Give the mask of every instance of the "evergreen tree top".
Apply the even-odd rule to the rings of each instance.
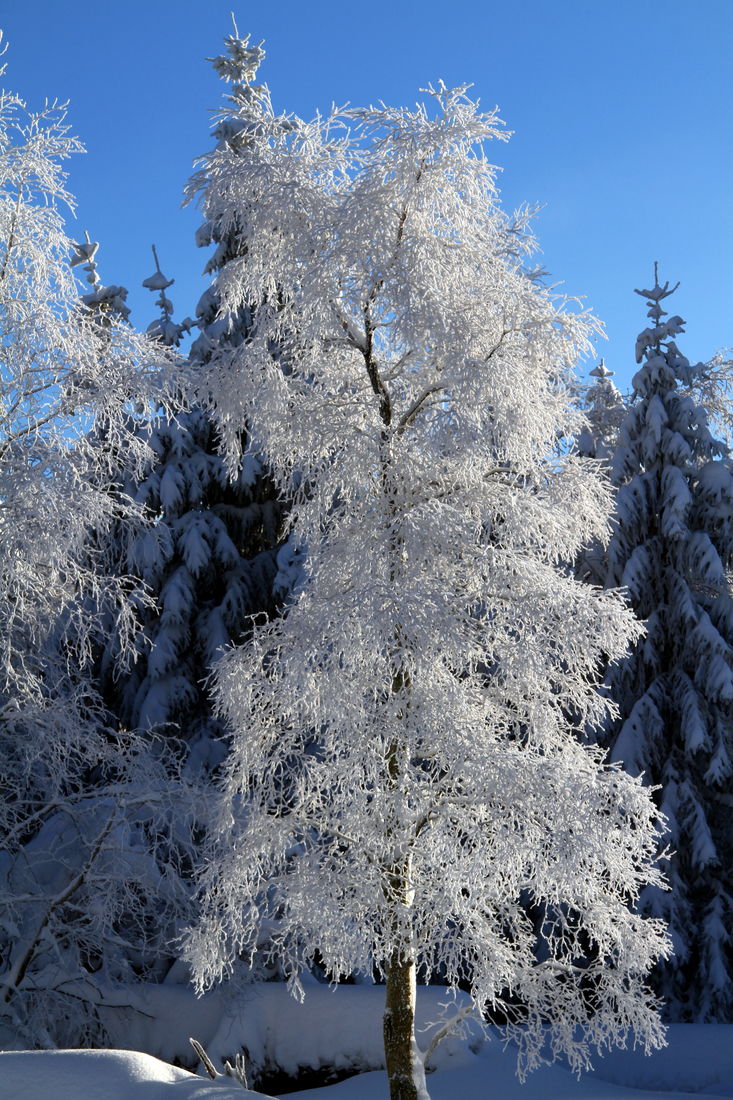
[[[651,290],[641,289],[636,289],[634,292],[648,299],[652,303],[650,307],[647,315],[658,322],[661,316],[665,315],[666,311],[661,308],[660,302],[667,297],[676,291],[680,285],[679,281],[670,290],[668,280],[665,284],[664,287],[660,286],[658,279],[658,264],[656,261],[654,265],[655,285]]]
[[[605,380],[613,377],[615,372],[609,370],[605,364],[605,360],[601,358],[600,363],[589,372],[589,376]]]
[[[128,291],[125,287],[112,284],[107,287],[103,284],[99,275],[96,259],[99,243],[91,240],[88,231],[85,231],[85,239],[81,242],[72,242],[74,254],[70,262],[71,267],[83,265],[82,269],[85,273],[85,280],[92,288],[91,292],[83,295],[81,299],[84,305],[99,318],[109,317],[115,315],[125,322],[129,318],[130,310],[126,303]]]
[[[234,29],[234,34],[227,36],[224,41],[227,54],[205,59],[211,62],[218,75],[227,82],[235,84],[250,84],[255,78],[257,71],[265,56],[262,40],[257,46],[250,46],[250,34],[240,38],[236,24],[233,19]]]
[[[650,303],[647,316],[653,320],[653,325],[644,329],[637,337],[635,349],[636,363],[643,364],[632,380],[632,387],[639,396],[647,396],[655,389],[672,390],[680,380],[686,387],[690,385],[699,367],[692,367],[686,357],[681,354],[672,338],[684,331],[684,320],[678,315],[671,316],[665,322],[662,318],[667,316],[667,311],[662,308],[661,302],[675,292],[679,286],[679,282],[670,288],[669,281],[661,286],[658,279],[658,264],[654,264],[655,283],[652,289],[636,289],[635,293],[645,298]]]
[[[250,36],[240,37],[234,22],[235,33],[226,37],[224,41],[226,53],[209,59],[218,75],[224,80],[233,85],[231,94],[224,97],[226,104],[215,116],[217,124],[213,132],[220,150],[228,146],[237,150],[242,141],[246,141],[253,127],[260,125],[257,117],[262,109],[267,116],[273,116],[268,86],[254,83],[257,72],[266,54],[261,43],[256,46],[249,46]]]
[[[173,320],[173,303],[167,296],[165,292],[175,281],[166,277],[161,269],[156,247],[153,243],[152,250],[156,266],[156,271],[142,282],[142,286],[154,292],[159,291],[156,303],[161,311],[161,316],[151,323],[146,330],[149,337],[167,346],[178,346],[183,335],[196,325],[188,316],[179,324]]]
[[[612,380],[614,372],[607,368],[602,358],[599,364],[588,372],[593,382],[583,389],[582,405],[588,422],[586,428],[578,434],[576,443],[579,454],[605,460],[610,459],[617,441],[618,432],[626,411],[623,397]]]

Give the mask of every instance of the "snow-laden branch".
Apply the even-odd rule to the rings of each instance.
[[[14,947],[17,957],[6,974],[0,977],[0,988],[6,989],[3,997],[5,1004],[9,1002],[16,992],[23,979],[28,968],[34,957],[44,931],[47,927],[55,911],[71,898],[85,882],[98,857],[103,845],[115,822],[116,812],[114,810],[100,832],[82,869],[68,881],[58,893],[45,902],[43,913],[28,941]]]

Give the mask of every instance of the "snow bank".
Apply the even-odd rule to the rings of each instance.
[[[308,982],[304,1002],[296,1001],[280,983],[264,983],[251,986],[242,994],[212,1040],[209,1052],[216,1065],[244,1047],[254,1072],[276,1069],[295,1077],[301,1068],[318,1069],[332,1066],[336,1071],[380,1069],[384,1066],[382,1023],[385,991],[383,986],[339,986],[335,988]],[[465,998],[455,1001],[444,987],[423,987],[418,990],[416,1024],[421,1047],[426,1048],[435,1029],[465,1003]],[[443,1061],[461,1057],[466,1043],[447,1038],[437,1056]],[[480,1036],[477,1027],[470,1034],[470,1041],[478,1048]]]
[[[682,1100],[691,1094],[703,1096],[708,1100],[733,1097],[733,1026],[678,1025],[670,1028],[670,1047],[647,1058],[641,1051],[622,1052],[597,1061],[597,1070],[578,1079],[560,1065],[545,1067],[530,1075],[524,1085],[515,1076],[516,1055],[496,1041],[487,1043],[480,1054],[454,1069],[440,1070],[429,1076],[427,1082],[431,1100]],[[331,1086],[294,1094],[284,1100],[384,1100],[388,1095],[386,1076],[381,1072],[371,1072]]]
[[[669,1028],[670,1047],[647,1058],[639,1052],[619,1052],[598,1061],[597,1071],[578,1080],[561,1066],[543,1067],[522,1085],[516,1080],[514,1053],[492,1040],[479,1053],[451,1061],[428,1078],[431,1100],[680,1100],[693,1094],[712,1100],[733,1097],[733,1026],[719,1025],[679,1025]],[[246,1091],[226,1078],[209,1081],[141,1053],[120,1051],[62,1051],[58,1052],[25,1052],[0,1054],[0,1097],[4,1100],[212,1100],[243,1100],[264,1095]],[[384,1072],[369,1072],[333,1085],[292,1094],[284,1100],[383,1100],[388,1094]],[[321,1028],[321,1021],[312,1021],[311,1034]]]
[[[667,1032],[668,1046],[646,1058],[632,1050],[616,1050],[601,1058],[594,1059],[594,1076],[605,1081],[638,1089],[655,1090],[668,1094],[673,1090],[684,1093],[733,1097],[733,1025],[699,1025],[669,1025]]]
[[[3,1100],[76,1100],[244,1100],[248,1097],[265,1097],[262,1093],[244,1091],[240,1085],[227,1078],[211,1081],[165,1063],[149,1055],[136,1052],[109,1050],[102,1051],[82,1050],[0,1053],[0,1095]]]
[[[297,1001],[282,983],[254,983],[234,991],[223,987],[198,999],[187,986],[163,985],[125,991],[125,999],[131,1007],[107,1007],[99,1011],[113,1047],[142,1050],[168,1061],[195,1066],[195,1058],[189,1044],[189,1035],[201,1042],[218,1070],[226,1059],[233,1063],[236,1053],[245,1052],[249,1079],[275,1070],[294,1077],[303,1069],[316,1070],[332,1066],[336,1071],[381,1069],[384,1064],[382,1026],[385,987],[366,985],[329,987],[306,978],[304,1002]],[[464,996],[456,1002],[444,987],[419,987],[417,1001],[417,1026],[421,1047],[426,1048],[435,1029],[467,1002]],[[445,1040],[436,1053],[436,1064],[441,1065],[461,1058],[469,1046],[477,1050],[482,1038],[475,1024],[464,1041],[454,1036]]]

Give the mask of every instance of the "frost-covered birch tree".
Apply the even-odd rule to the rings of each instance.
[[[593,1045],[612,1045],[632,1030],[643,1045],[656,1046],[661,1034],[645,973],[666,946],[661,922],[644,919],[628,904],[655,874],[655,810],[647,789],[582,742],[576,731],[607,713],[594,681],[602,652],[619,658],[638,630],[619,596],[578,583],[565,567],[583,543],[607,532],[609,494],[586,461],[556,451],[556,440],[576,429],[565,381],[593,326],[525,274],[526,235],[501,209],[483,142],[505,136],[495,113],[481,114],[462,89],[440,87],[412,112],[380,106],[307,122],[275,115],[265,87],[243,88],[238,107],[250,141],[235,153],[224,148],[211,163],[207,203],[239,222],[246,254],[223,269],[218,285],[224,310],[259,303],[247,341],[212,356],[208,390],[230,461],[237,464],[243,424],[294,505],[289,525],[304,555],[303,576],[282,619],[255,624],[246,646],[230,650],[218,668],[217,697],[233,734],[201,880],[201,921],[189,934],[187,952],[202,987],[220,978],[267,933],[297,992],[299,973],[318,956],[332,978],[375,968],[386,984],[385,1057],[392,1100],[427,1098],[423,1061],[414,1032],[415,982],[439,967],[449,984],[470,987],[477,1014],[504,1014],[528,1067],[562,1052],[580,1069]],[[527,900],[544,910],[542,961],[526,910]]]
[[[628,659],[611,668],[607,686],[621,711],[609,734],[613,757],[635,774],[643,771],[648,782],[659,785],[659,799],[669,827],[671,892],[649,889],[644,896],[644,909],[669,921],[676,953],[654,973],[671,1020],[730,1021],[733,1008],[733,958],[730,940],[733,905],[728,868],[733,737],[733,613],[729,576],[733,553],[733,477],[726,447],[711,434],[707,411],[692,396],[708,369],[703,364],[691,365],[673,340],[684,329],[680,316],[668,317],[661,303],[677,288],[659,285],[655,269],[655,286],[638,292],[647,301],[650,324],[637,338],[633,401],[622,425],[612,469],[618,491],[614,532],[609,548],[609,585],[625,585],[636,613],[646,624],[646,634]]]

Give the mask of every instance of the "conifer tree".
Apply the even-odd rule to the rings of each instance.
[[[221,750],[217,737],[223,730],[213,713],[206,683],[218,654],[242,638],[251,615],[274,612],[276,605],[277,552],[282,510],[273,484],[259,458],[246,452],[234,473],[222,459],[214,420],[199,404],[152,424],[145,438],[155,457],[144,477],[126,490],[156,519],[156,525],[124,549],[121,568],[143,578],[156,603],[152,613],[148,613],[138,659],[123,680],[106,676],[108,701],[124,722],[134,727],[163,728],[186,742],[186,753],[194,752],[192,766],[210,768],[217,764]],[[163,343],[177,345],[186,331],[197,325],[200,331],[188,354],[191,371],[203,379],[211,357],[240,344],[250,331],[253,316],[249,302],[230,311],[223,308],[216,282],[221,271],[243,255],[237,216],[226,219],[211,211],[197,234],[198,246],[217,245],[205,268],[213,280],[196,307],[197,321],[173,322],[173,306],[166,293],[173,281],[162,273],[155,250],[156,271],[142,285],[159,294],[160,318],[147,328],[149,336]],[[247,88],[261,52],[238,39],[229,38],[227,57],[213,59],[216,70],[237,88]],[[237,149],[242,127],[224,108],[214,131],[218,148]],[[206,197],[208,156],[189,187],[190,196]],[[108,670],[115,651],[113,641],[102,665]]]
[[[587,421],[587,427],[579,434],[577,444],[578,452],[582,455],[608,462],[612,456],[618,437],[618,433],[626,411],[623,397],[611,379],[614,373],[607,368],[603,357],[599,364],[588,373],[595,381],[586,387],[582,396],[582,405]]]
[[[646,623],[646,634],[628,659],[610,669],[607,687],[621,711],[610,736],[613,758],[658,788],[657,796],[668,823],[670,893],[649,889],[643,900],[647,911],[669,920],[675,956],[657,969],[657,983],[672,1020],[730,1020],[733,1007],[733,961],[730,942],[733,908],[721,828],[726,793],[730,791],[733,724],[733,605],[727,573],[733,558],[733,479],[724,446],[711,435],[706,410],[695,402],[689,391],[703,365],[691,366],[672,339],[684,329],[680,316],[667,317],[661,303],[677,288],[659,285],[655,266],[655,285],[637,292],[649,303],[650,324],[636,340],[636,359],[641,365],[633,380],[633,399],[622,426],[612,468],[618,490],[615,527],[609,550],[609,585],[626,587],[636,615]]]
[[[613,372],[608,370],[603,359],[589,372],[594,382],[581,390],[580,406],[587,421],[575,440],[577,452],[584,457],[598,460],[600,476],[606,477],[610,475],[610,459],[618,439],[618,434],[626,409],[622,396],[612,381]],[[578,579],[603,587],[607,572],[606,546],[604,540],[595,539],[582,547],[575,561],[575,572]]]

